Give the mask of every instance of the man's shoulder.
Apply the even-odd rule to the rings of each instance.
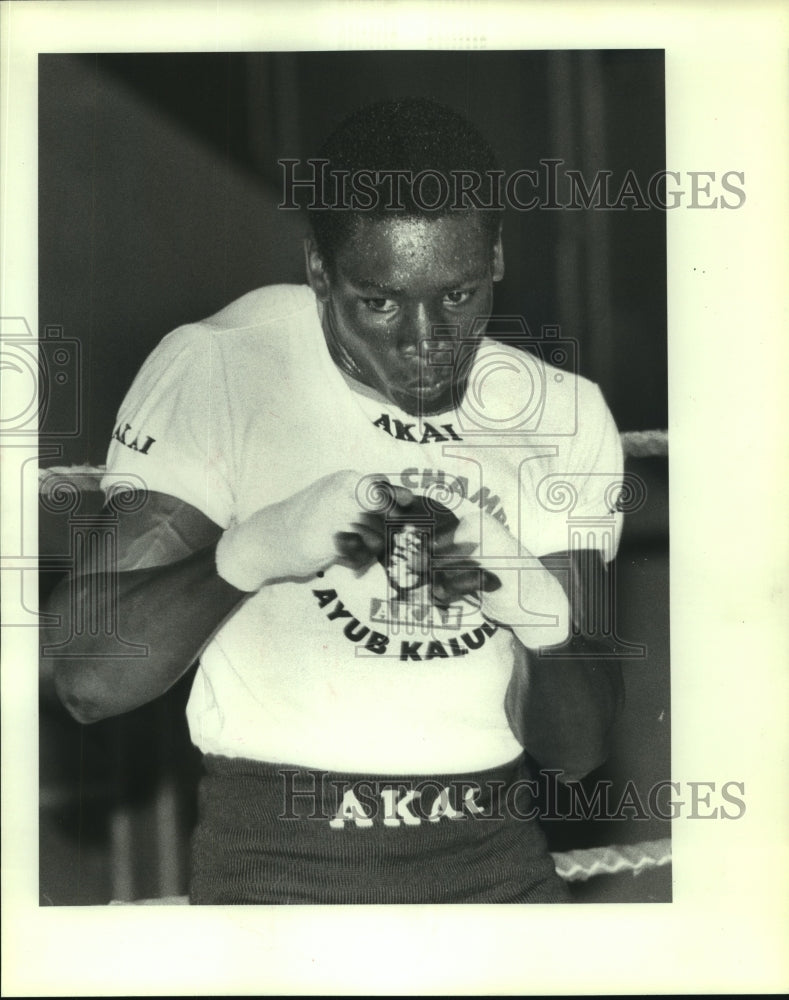
[[[481,362],[488,368],[499,358],[502,366],[525,380],[536,379],[541,382],[557,385],[565,384],[583,386],[583,392],[597,391],[596,384],[578,371],[570,351],[558,340],[555,345],[552,341],[525,344],[521,340],[498,339],[487,334],[482,341],[476,357],[477,365]]]
[[[472,397],[486,412],[487,418],[500,428],[522,429],[531,434],[572,436],[582,424],[588,426],[600,419],[605,407],[598,385],[578,372],[567,354],[557,355],[556,347],[530,349],[518,343],[485,338],[477,354],[470,387]]]
[[[203,321],[201,325],[211,332],[228,332],[260,329],[272,324],[279,324],[302,313],[310,313],[315,310],[315,296],[308,285],[278,284],[261,287],[243,295]]]
[[[138,375],[137,386],[145,388],[161,382],[163,375],[167,380],[199,377],[199,372],[206,378],[215,366],[206,363],[207,357],[221,359],[220,368],[226,371],[239,366],[243,369],[255,363],[255,359],[263,357],[272,362],[278,351],[284,359],[293,338],[287,335],[289,323],[302,331],[317,318],[314,293],[308,286],[282,284],[262,287],[247,293],[207,318],[181,325],[162,338],[147,358]],[[255,349],[265,343],[265,352]],[[269,330],[273,335],[267,340]]]

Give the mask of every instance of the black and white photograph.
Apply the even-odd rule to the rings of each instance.
[[[41,607],[60,623],[42,628],[41,901],[45,906],[187,896],[192,903],[437,903],[596,900],[671,901],[665,256],[666,178],[663,52],[625,51],[41,55],[39,62],[39,312],[57,350],[79,352],[81,400],[52,395],[40,442],[64,443],[42,480],[39,555],[53,577]],[[58,437],[79,405],[80,433]],[[424,571],[408,579],[406,545]]]
[[[192,991],[204,963],[208,992],[359,992],[386,934],[406,948],[482,936],[487,970],[466,971],[461,950],[444,977],[403,967],[368,992],[629,992],[634,972],[619,977],[592,942],[619,933],[633,968],[663,934],[689,973],[714,944],[678,930],[717,893],[736,911],[757,852],[765,894],[786,883],[785,798],[772,804],[775,826],[763,825],[766,746],[787,757],[780,717],[786,651],[776,631],[787,531],[744,519],[742,485],[755,449],[725,386],[749,384],[750,352],[720,377],[709,344],[730,364],[743,339],[726,296],[745,284],[719,246],[753,233],[773,165],[701,146],[678,85],[701,81],[659,33],[567,30],[545,18],[548,5],[422,4],[311,4],[313,26],[278,4],[228,4],[221,31],[155,39],[125,4],[113,23],[104,5],[30,4],[73,28],[102,5],[106,31],[26,50],[26,123],[36,168],[21,188],[32,200],[17,270],[3,263],[4,503],[17,491],[17,528],[4,516],[4,630],[27,673],[16,722],[25,717],[23,787],[26,861],[3,862],[31,919],[78,935],[82,915],[110,939],[174,935],[156,959],[166,989]],[[756,912],[774,914],[761,977],[698,968],[705,988],[778,991],[783,967],[772,947],[782,904],[765,898]],[[491,969],[494,954],[522,933],[547,947],[538,985],[519,977],[513,955]],[[100,957],[85,996],[154,990],[154,968],[106,986]],[[757,445],[775,497],[785,495],[778,431]],[[765,315],[779,316],[774,296],[786,232],[760,273]],[[747,394],[773,428],[780,349],[762,387]],[[589,973],[564,968],[556,942],[579,938]],[[242,940],[262,935],[272,969],[254,968]],[[640,988],[681,989],[679,970],[659,969]],[[348,956],[315,957],[316,941],[348,943]],[[218,942],[216,953],[194,951],[190,927]],[[425,11],[425,24],[406,32],[399,11]],[[728,579],[760,583],[738,604]],[[775,5],[758,5],[760,31],[778,18]],[[183,13],[159,4],[163,24],[181,25]],[[716,134],[718,103],[696,128]],[[749,532],[772,531],[769,553]],[[78,947],[63,968],[81,969]],[[4,4],[7,27],[22,12]]]

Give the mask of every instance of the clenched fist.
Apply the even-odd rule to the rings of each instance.
[[[501,524],[484,511],[464,515],[459,521],[450,541],[442,547],[439,573],[434,575],[434,594],[437,600],[441,600],[443,589],[449,592],[449,597],[474,591],[479,595],[482,613],[490,620],[510,628],[522,645],[532,648],[559,644],[565,641],[569,633],[569,606],[562,584]]]
[[[375,560],[385,545],[385,511],[396,505],[406,506],[414,498],[410,491],[349,469],[325,476],[287,499],[261,509],[246,520],[226,530],[217,546],[216,561],[218,574],[239,590],[253,592],[275,580],[308,578],[336,562],[360,570]]]

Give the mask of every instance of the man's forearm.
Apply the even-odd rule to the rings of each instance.
[[[122,639],[148,647],[143,657],[124,657],[109,653],[106,635],[86,629],[79,635],[71,635],[71,606],[94,601],[101,614],[105,602],[112,599],[112,589],[103,581],[88,577],[62,581],[51,597],[45,610],[60,617],[60,625],[42,630],[42,646],[56,646],[69,638],[68,655],[58,656],[55,650],[51,659],[56,691],[69,712],[80,722],[92,722],[136,708],[164,693],[183,675],[221,624],[250,595],[236,589],[216,573],[214,545],[169,565],[118,573],[116,626]],[[77,588],[72,602],[71,588]]]
[[[509,698],[510,711],[515,710],[524,746],[541,766],[562,770],[564,780],[580,778],[602,764],[608,756],[611,730],[624,702],[624,687],[620,663],[613,654],[611,643],[601,632],[600,625],[594,618],[600,596],[608,593],[607,569],[598,551],[580,550],[575,552],[554,554],[542,558],[541,563],[560,581],[566,595],[570,612],[569,638],[557,646],[528,649],[521,647],[521,660],[514,673],[510,696],[517,694],[517,702]]]
[[[563,770],[563,781],[580,778],[602,764],[608,756],[611,729],[625,699],[621,669],[618,662],[605,655],[605,650],[585,637],[573,637],[561,651],[572,655],[545,655],[538,652],[521,650],[526,662],[517,670],[514,680],[515,689],[511,691],[510,710],[518,713],[517,723],[526,749],[541,766]]]

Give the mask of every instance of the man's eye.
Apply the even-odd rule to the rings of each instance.
[[[454,306],[463,305],[471,298],[474,293],[475,289],[470,289],[466,290],[455,290],[445,294],[444,299],[447,304]]]
[[[396,307],[396,303],[392,300],[384,298],[363,298],[362,301],[366,308],[373,312],[380,313],[388,313],[393,311]]]

